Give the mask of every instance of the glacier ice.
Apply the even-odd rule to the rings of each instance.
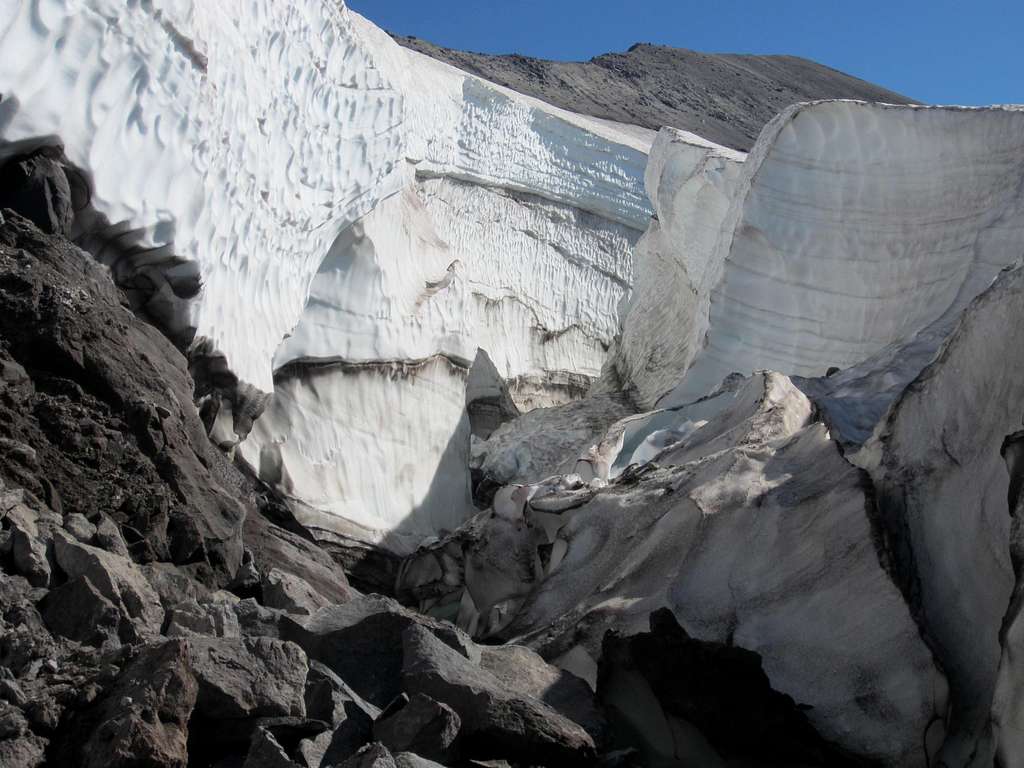
[[[900,592],[874,550],[874,500],[865,474],[845,461],[823,425],[811,419],[812,404],[784,375],[755,375],[738,390],[731,406],[695,434],[692,443],[632,476],[595,491],[571,476],[518,486],[521,503],[496,505],[448,537],[423,547],[404,564],[399,585],[429,613],[452,618],[471,631],[534,646],[550,659],[569,654],[597,659],[605,630],[642,631],[651,610],[668,605],[693,636],[737,645],[760,653],[772,685],[811,707],[809,718],[825,737],[854,752],[893,765],[925,765],[922,734],[946,704],[946,684]]]
[[[1024,267],[1002,271],[992,286],[968,305],[935,358],[899,395],[864,447],[852,459],[869,471],[879,492],[882,523],[895,570],[904,578],[903,588],[919,617],[920,628],[949,679],[952,708],[948,731],[939,759],[949,765],[967,765],[973,760],[992,762],[997,746],[1007,766],[1020,759],[1019,729],[1022,713],[1019,703],[1005,700],[1007,690],[1021,682],[1019,665],[1014,657],[1022,650],[1011,629],[1019,618],[1011,601],[1016,577],[1012,559],[1020,556],[1011,528],[1017,511],[1011,487],[1021,482],[1004,453],[1024,423],[1024,351],[1014,337],[1024,322]],[[1003,696],[993,701],[999,682]]]
[[[1010,108],[899,107],[848,101],[826,101],[792,106],[768,124],[747,159],[710,157],[724,170],[710,175],[700,149],[666,131],[655,144],[647,184],[659,213],[638,250],[637,279],[677,286],[677,298],[625,316],[623,338],[647,338],[646,345],[625,344],[617,351],[616,370],[625,385],[640,393],[642,404],[678,405],[708,394],[730,373],[770,369],[805,377],[823,376],[832,367],[847,369],[893,344],[901,345],[934,322],[955,317],[1004,267],[1019,258],[1024,219],[1024,112]],[[683,215],[668,215],[675,198],[683,200]],[[684,331],[677,334],[664,318],[668,313]],[[667,175],[675,181],[665,191],[659,178]],[[670,366],[676,367],[676,380],[668,385]],[[685,199],[691,194],[697,202],[696,210]]]
[[[710,296],[722,277],[723,263],[716,260],[716,247],[726,236],[726,217],[738,188],[746,157],[743,153],[714,145],[694,135],[668,128],[661,129],[652,148],[644,182],[656,213],[636,249],[633,291],[613,360],[616,377],[641,407],[653,407],[660,397],[675,386],[701,348],[707,330]]]
[[[580,395],[599,374],[618,331],[618,308],[628,297],[634,246],[651,213],[641,183],[652,134],[573,115],[490,84],[398,46],[370,24],[354,16],[356,26],[390,69],[405,96],[403,187],[342,232],[313,277],[305,313],[275,354],[276,393],[254,430],[238,448],[243,458],[274,482],[289,496],[301,520],[322,534],[356,535],[406,553],[423,537],[451,529],[474,511],[470,498],[469,436],[465,428],[466,377],[479,349],[485,350],[518,406],[529,408],[563,402]],[[361,414],[309,421],[306,413],[335,413],[357,408]],[[422,376],[420,365],[443,358],[447,364],[429,363],[438,375]],[[315,387],[299,371],[302,365],[316,369]]]
[[[1024,112],[1015,109],[903,108],[847,102],[795,106],[768,127],[747,159],[666,128],[654,144],[646,182],[657,214],[636,249],[636,284],[610,364],[598,386],[582,402],[524,414],[475,447],[474,458],[497,485],[492,508],[406,559],[398,582],[407,598],[484,636],[526,643],[576,669],[593,668],[605,630],[641,631],[651,610],[666,605],[693,635],[758,651],[773,685],[813,707],[808,716],[823,735],[859,755],[890,765],[1010,765],[1019,760],[1021,619],[1020,466],[1024,363],[1013,331],[1023,323]],[[652,411],[633,415],[611,414],[600,400],[621,389]],[[568,439],[581,414],[602,415],[606,429]]]

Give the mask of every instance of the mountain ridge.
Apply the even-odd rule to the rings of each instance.
[[[665,125],[688,131],[728,147],[748,151],[765,124],[776,114],[793,103],[828,98],[845,98],[901,104],[919,103],[901,94],[808,59],[786,55],[729,54],[701,52],[646,43],[634,43],[626,52],[601,54],[583,62],[552,61],[515,54],[484,54],[441,47],[418,37],[391,35],[397,43],[480,77],[559,107],[594,117],[658,130]]]

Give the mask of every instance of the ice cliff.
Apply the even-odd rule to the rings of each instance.
[[[222,3],[3,2],[0,43],[11,54],[0,69],[0,127],[9,152],[59,135],[70,160],[91,174],[92,206],[109,221],[108,238],[130,244],[129,259],[117,251],[122,282],[144,279],[157,284],[146,301],[176,334],[196,337],[192,350],[224,359],[216,367],[274,397],[241,449],[244,458],[292,497],[309,522],[401,549],[440,528],[456,526],[470,512],[465,382],[478,348],[487,349],[502,378],[516,380],[515,395],[527,407],[579,397],[599,373],[617,330],[617,307],[627,294],[632,274],[632,248],[651,215],[642,180],[652,132],[574,115],[480,80],[400,46],[340,3],[251,1]],[[227,446],[245,437],[250,425],[225,403],[217,415],[216,439]],[[181,282],[202,283],[199,299],[186,302]]]

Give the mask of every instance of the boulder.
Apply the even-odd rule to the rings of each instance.
[[[392,599],[373,595],[357,597],[347,603],[325,607],[309,617],[295,617],[282,625],[284,636],[300,645],[310,657],[323,663],[332,670],[358,694],[377,707],[386,707],[401,691],[401,676],[403,661],[402,633],[410,626],[422,626],[459,654],[479,660],[479,650],[465,634],[446,623],[432,620],[404,608]]]
[[[87,544],[92,543],[98,529],[81,513],[73,513],[66,516],[64,520],[64,529],[80,542]]]
[[[421,694],[415,694],[396,711],[386,712],[374,723],[373,730],[374,738],[394,753],[408,751],[443,763],[455,758],[457,739],[461,725],[461,719],[452,708]]]
[[[265,637],[223,638],[192,637],[187,644],[189,657],[199,684],[196,714],[207,721],[284,716],[305,717],[304,689],[308,668],[306,656],[296,644]]]
[[[381,715],[380,709],[364,700],[327,666],[311,659],[305,685],[305,701],[308,716],[326,722],[334,728],[348,719],[356,717],[369,725]]]
[[[114,603],[102,594],[85,575],[81,575],[50,591],[40,604],[41,615],[49,630],[58,635],[93,646],[116,646],[123,640],[127,642],[139,639],[135,626],[120,602]]]
[[[302,578],[275,568],[263,573],[261,579],[263,603],[266,607],[281,609],[293,614],[310,615],[330,602],[316,591]]]
[[[275,569],[280,572],[299,579],[307,585],[300,590],[310,589],[324,604],[345,602],[356,594],[349,584],[345,571],[318,545],[295,531],[301,530],[279,502],[267,501],[261,508],[281,524],[275,525],[262,515],[249,515],[246,519],[243,531],[246,547],[251,554],[255,568],[259,573],[266,574]]]
[[[306,683],[305,698],[308,716],[324,721],[330,725],[331,731],[300,744],[300,750],[307,764],[318,766],[323,762],[327,764],[341,762],[373,738],[373,721],[380,716],[380,710],[364,700],[331,670],[317,661],[311,661]]]
[[[16,571],[25,577],[33,586],[45,587],[50,585],[52,568],[48,556],[48,544],[52,538],[50,521],[41,518],[39,513],[20,502],[5,503],[6,513],[3,519],[11,535],[10,544],[13,563]]]
[[[133,622],[140,637],[159,633],[164,617],[164,612],[157,593],[132,561],[98,548],[80,543],[62,531],[58,531],[55,537],[55,551],[57,563],[70,579],[85,576],[99,593],[114,605],[121,606]]]
[[[0,208],[8,208],[29,219],[42,231],[51,234],[66,235],[70,230],[74,217],[71,189],[63,167],[57,160],[46,155],[59,153],[59,150],[45,149],[31,156],[11,158],[0,170]]]
[[[404,661],[402,679],[405,689],[412,694],[423,694],[452,708],[462,720],[462,751],[468,758],[502,758],[534,764],[559,765],[589,765],[595,758],[595,744],[590,735],[580,726],[533,697],[509,690],[501,680],[443,643],[421,626],[413,625],[404,631]]]
[[[206,599],[211,592],[206,587],[172,564],[154,562],[140,565],[139,569],[159,596],[161,603],[166,610],[184,601]],[[114,554],[120,554],[110,547],[103,547]]]
[[[70,755],[75,753],[82,768],[133,768],[140,765],[155,768],[185,768],[189,765],[188,744],[188,725],[199,689],[191,670],[187,645],[181,640],[170,641],[144,646],[119,674],[110,690],[96,708],[82,719],[85,740],[81,743],[70,742],[62,745],[62,751],[68,764]]]
[[[129,550],[118,526],[110,517],[104,514],[100,516],[95,528],[95,545],[112,553],[124,557],[129,557]]]
[[[164,634],[171,637],[176,636],[202,635],[217,637],[240,637],[242,633],[233,603],[211,602],[200,603],[194,600],[188,600],[174,606],[168,610]]]
[[[242,768],[295,768],[295,763],[290,759],[285,751],[270,732],[265,728],[261,727],[256,729]]]
[[[0,764],[6,768],[41,768],[47,764],[46,757],[47,741],[31,732],[11,738],[0,737]]]
[[[373,743],[367,745],[343,762],[339,763],[337,768],[395,768],[396,764],[393,757],[386,747],[378,743]]]
[[[19,737],[28,731],[28,723],[20,706],[0,703],[0,741]]]
[[[284,637],[282,627],[287,625],[288,614],[280,609],[268,608],[258,603],[255,598],[250,597],[239,601],[231,606],[239,624],[241,635],[262,636],[280,638]]]
[[[5,701],[18,708],[24,709],[28,702],[27,698],[11,672],[7,667],[0,667],[0,700]]]
[[[599,744],[604,739],[606,722],[592,690],[585,681],[573,674],[547,663],[540,655],[528,648],[516,645],[481,646],[481,668],[491,673],[509,689],[540,700],[564,716],[584,727]]]

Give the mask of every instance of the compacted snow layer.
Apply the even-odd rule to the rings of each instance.
[[[712,392],[728,375],[768,368],[803,377],[822,377],[831,367],[845,369],[917,339],[916,369],[892,357],[882,365],[901,364],[907,381],[928,361],[944,331],[967,303],[989,285],[999,269],[1021,257],[1024,234],[1024,112],[1010,108],[901,107],[845,101],[793,105],[768,125],[748,157],[703,144],[680,132],[663,130],[653,148],[646,181],[657,215],[637,248],[636,291],[615,356],[617,378],[644,406],[684,404]],[[862,438],[867,421],[852,429]]]
[[[1024,226],[1024,112],[1002,108],[975,109],[902,107],[841,101],[793,106],[768,125],[747,160],[720,239],[710,259],[723,276],[712,289],[706,344],[684,379],[666,402],[682,403],[710,392],[727,374],[768,368],[802,376],[821,376],[831,367],[852,367],[892,343],[905,341],[950,311],[958,311],[991,282],[998,270],[1020,257]]]

